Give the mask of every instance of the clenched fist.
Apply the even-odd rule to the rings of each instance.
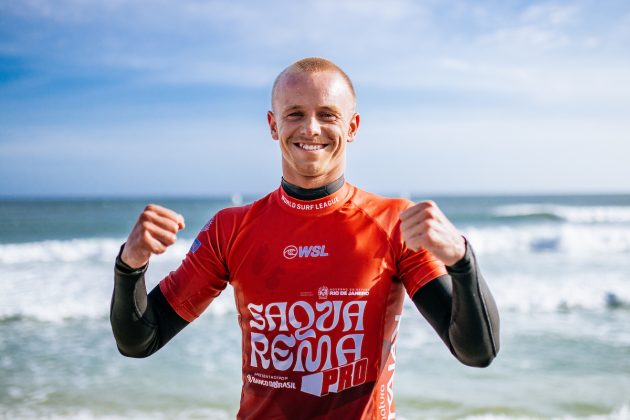
[[[171,245],[176,242],[176,235],[178,231],[184,229],[185,225],[183,216],[163,207],[149,203],[140,215],[129,236],[122,252],[121,258],[124,263],[133,268],[139,268],[147,264],[152,254],[161,254]]]
[[[462,236],[433,201],[423,201],[407,209],[400,214],[402,236],[408,248],[417,251],[424,248],[448,266],[451,266],[460,260],[465,254],[465,240]]]

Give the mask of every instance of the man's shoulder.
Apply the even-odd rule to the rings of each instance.
[[[218,211],[215,216],[221,219],[230,218],[240,218],[245,216],[251,209],[255,202],[250,203],[242,205],[226,207]]]
[[[367,191],[355,186],[355,192],[352,198],[353,203],[358,207],[368,212],[375,212],[373,211],[381,212],[386,211],[401,212],[411,206],[413,202],[406,198],[392,197],[387,197]]]
[[[355,208],[366,216],[374,223],[380,227],[389,236],[393,235],[400,221],[400,213],[414,204],[408,199],[392,197],[386,197],[355,187],[355,192],[352,197],[351,201]]]
[[[229,224],[240,225],[246,218],[251,216],[252,213],[256,213],[260,209],[268,205],[272,195],[275,192],[270,192],[270,193],[249,203],[242,205],[226,207],[218,211],[212,219],[220,220],[222,224],[229,223]]]

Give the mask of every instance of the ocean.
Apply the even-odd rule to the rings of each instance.
[[[475,247],[480,266],[497,302],[501,316],[501,352],[490,367],[483,369],[469,368],[458,363],[407,299],[399,337],[395,390],[398,419],[630,419],[630,195],[548,196],[466,196],[432,197]],[[103,419],[202,419],[234,419],[240,398],[240,338],[232,292],[229,287],[202,316],[156,354],[146,359],[130,359],[118,355],[109,325],[108,315],[113,279],[113,260],[141,209],[150,201],[172,208],[185,216],[187,227],[179,236],[178,242],[164,254],[153,258],[147,276],[149,289],[179,264],[200,228],[219,209],[241,202],[241,196],[229,198],[43,199],[0,200],[0,419]]]

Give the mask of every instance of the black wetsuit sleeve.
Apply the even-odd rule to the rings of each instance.
[[[114,288],[110,310],[110,321],[117,346],[121,354],[131,357],[146,357],[156,352],[189,323],[179,316],[172,308],[157,285],[147,296],[144,276],[147,266],[138,269],[134,269],[126,265],[120,258],[124,244],[116,259],[114,281]]]
[[[414,295],[412,300],[418,309],[436,331],[455,357],[464,364],[476,367],[484,367],[489,365],[499,351],[499,316],[497,307],[493,297],[479,270],[471,245],[466,240],[466,255],[452,267],[447,267],[448,275],[441,276],[428,283]]]

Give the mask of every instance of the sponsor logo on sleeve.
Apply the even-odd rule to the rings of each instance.
[[[203,232],[208,231],[211,227],[214,222],[216,216],[213,216],[203,227],[201,230]]]
[[[195,253],[201,246],[201,241],[200,243],[199,239],[195,239],[192,245],[191,246],[190,251],[191,253]]]

